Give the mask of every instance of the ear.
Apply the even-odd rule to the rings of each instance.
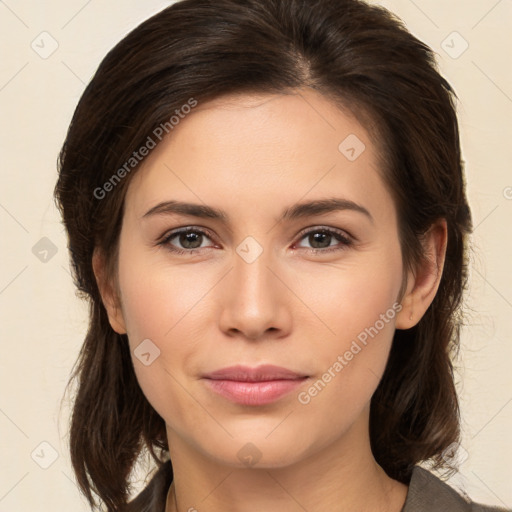
[[[415,272],[409,272],[407,278],[407,289],[401,302],[402,308],[396,318],[395,328],[400,329],[408,329],[416,325],[423,316],[432,302],[438,290],[444,266],[447,243],[447,225],[445,219],[440,219],[431,226],[425,235],[422,243],[425,261],[420,263]]]
[[[93,252],[92,263],[94,273],[103,303],[107,312],[110,324],[113,330],[119,334],[125,334],[127,333],[118,295],[112,284],[111,276],[108,276],[104,254],[96,247]]]

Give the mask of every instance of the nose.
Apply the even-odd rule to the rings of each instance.
[[[257,340],[271,337],[275,339],[287,335],[291,328],[292,321],[291,306],[290,302],[293,295],[287,287],[287,280],[281,269],[272,261],[270,251],[264,251],[254,261],[248,262],[237,253],[234,254],[233,267],[226,277],[222,282],[222,287],[219,291],[221,306],[219,322],[221,330],[229,336],[237,336],[253,340]]]

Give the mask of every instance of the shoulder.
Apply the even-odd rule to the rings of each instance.
[[[461,512],[512,512],[512,510],[498,507],[487,506],[473,502],[460,494],[452,487],[429,471],[419,466],[415,466],[413,471],[405,504],[401,512],[436,512],[440,511]]]
[[[126,512],[164,512],[165,509],[167,493],[173,479],[173,472],[171,462],[168,460],[160,466],[147,485],[133,500],[129,502]]]

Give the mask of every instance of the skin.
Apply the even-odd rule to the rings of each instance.
[[[106,276],[104,256],[96,251],[92,262],[113,329],[128,336],[136,375],[148,400],[165,421],[175,478],[168,494],[167,511],[317,512],[322,511],[401,511],[409,488],[388,477],[372,456],[369,437],[369,403],[385,369],[395,329],[408,329],[417,323],[431,303],[439,286],[446,245],[446,223],[435,224],[424,241],[428,262],[408,275],[404,297],[398,297],[402,282],[402,264],[395,206],[382,178],[377,144],[355,117],[336,108],[327,98],[309,88],[285,95],[232,95],[196,107],[145,160],[128,187],[120,241],[117,276]],[[266,406],[242,406],[212,392],[201,377],[204,373],[239,363],[253,367],[266,363],[282,366],[311,376],[295,391]],[[373,326],[400,299],[401,309],[307,405],[296,397],[319,379],[365,328]],[[351,209],[277,222],[283,210],[300,202],[332,197],[345,198],[366,208],[372,218]],[[158,203],[173,199],[224,209],[228,222],[179,214],[143,215]],[[200,227],[212,235],[198,236],[194,253],[179,235],[159,245],[165,234],[186,226]],[[351,133],[365,143],[365,150],[352,162],[337,147]],[[161,354],[147,367],[132,353],[145,338],[159,348]],[[253,237],[264,251],[250,264],[236,250],[247,236]],[[318,242],[311,235],[323,227],[340,230],[352,237],[348,246],[333,236]],[[250,466],[236,455],[251,442],[261,459]],[[168,246],[190,251],[185,254],[172,253]]]

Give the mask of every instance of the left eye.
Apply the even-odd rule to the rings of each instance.
[[[327,228],[317,228],[304,233],[302,233],[301,240],[308,238],[307,239],[311,246],[310,250],[314,252],[329,252],[333,250],[339,250],[351,245],[352,241],[346,234],[340,231]],[[339,244],[332,245],[331,242],[338,240]]]

